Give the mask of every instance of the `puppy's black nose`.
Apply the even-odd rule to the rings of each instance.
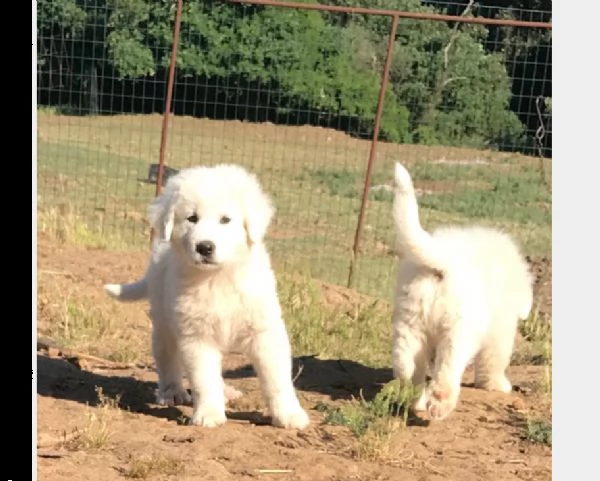
[[[209,241],[203,241],[196,244],[196,252],[205,257],[211,256],[215,249],[215,245],[213,242]]]

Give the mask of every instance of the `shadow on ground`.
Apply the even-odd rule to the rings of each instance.
[[[99,404],[96,387],[100,387],[105,395],[114,398],[120,395],[120,407],[129,411],[180,422],[186,417],[178,407],[164,407],[154,404],[155,382],[145,381],[132,376],[124,376],[116,373],[104,374],[81,370],[62,358],[54,358],[38,355],[37,359],[38,375],[38,395],[73,401],[92,406]],[[333,401],[343,399],[362,397],[366,400],[372,399],[386,382],[392,379],[391,369],[375,369],[350,360],[323,360],[313,356],[302,356],[294,359],[293,373],[300,373],[295,382],[296,388],[300,391],[322,394]],[[238,362],[239,367],[224,370],[224,379],[238,379],[255,377],[254,371],[251,365]],[[255,424],[266,424],[270,420],[258,412],[228,412],[228,418],[246,420]]]
[[[314,356],[303,356],[295,358],[293,362],[293,376],[300,372],[295,382],[296,388],[302,391],[323,394],[335,400],[361,396],[362,389],[362,396],[368,400],[377,394],[383,385],[393,379],[391,369],[380,369],[369,367],[352,360],[324,360]],[[237,368],[225,370],[223,374],[226,379],[235,379],[246,378],[255,376],[254,370],[250,364],[244,364]]]
[[[38,395],[73,401],[92,406],[98,405],[99,401],[96,387],[100,387],[105,395],[112,398],[120,396],[120,407],[127,410],[170,420],[177,420],[182,417],[182,412],[175,407],[164,407],[153,404],[154,398],[155,383],[137,379],[131,376],[105,375],[79,369],[62,358],[52,358],[37,354],[37,360],[38,376],[37,381]]]

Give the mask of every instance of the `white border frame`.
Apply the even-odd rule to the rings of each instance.
[[[593,410],[597,407],[595,369],[600,363],[594,356],[600,355],[600,312],[596,304],[600,282],[598,278],[600,243],[600,230],[597,225],[599,205],[600,151],[596,143],[600,138],[600,84],[598,54],[600,43],[598,38],[600,11],[598,2],[580,2],[578,8],[568,1],[557,1],[553,6],[553,35],[558,41],[553,43],[553,183],[552,265],[553,333],[553,478],[558,480],[569,479],[595,479],[596,466],[598,459],[598,418]]]

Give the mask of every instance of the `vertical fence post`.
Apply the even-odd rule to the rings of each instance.
[[[370,188],[373,167],[380,130],[381,118],[383,111],[391,64],[393,56],[393,51],[399,18],[399,15],[393,15],[390,33],[388,41],[386,58],[382,75],[381,82],[372,138],[368,160],[367,169],[364,185],[361,204],[354,240],[347,285],[349,288],[353,287],[354,273],[359,250],[360,241],[363,229]]]
[[[177,4],[172,41],[171,55],[170,57],[168,77],[166,89],[166,96],[165,105],[162,122],[160,147],[159,156],[159,167],[156,181],[155,196],[159,195],[161,191],[163,178],[164,166],[164,161],[168,135],[168,125],[172,102],[174,86],[175,70],[181,23],[183,0],[176,0]],[[150,237],[151,243],[154,235],[154,230],[152,228]]]

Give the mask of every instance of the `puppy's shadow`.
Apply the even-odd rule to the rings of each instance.
[[[100,402],[96,387],[102,388],[103,395],[113,398],[120,396],[119,407],[129,411],[180,422],[183,417],[182,411],[175,407],[161,407],[154,405],[156,384],[152,382],[143,381],[129,376],[106,376],[79,369],[63,359],[37,355],[37,389],[39,395],[53,398],[73,401],[92,406],[98,406]]]
[[[385,369],[372,368],[351,360],[323,360],[313,355],[294,358],[293,363],[293,375],[298,376],[294,384],[297,389],[301,391],[318,393],[328,396],[333,400],[344,399],[361,396],[367,400],[372,399],[384,384],[392,380],[392,369]],[[225,370],[223,374],[226,379],[237,379],[254,377],[255,373],[251,364],[245,364],[233,369]]]
[[[381,391],[382,386],[393,379],[392,370],[388,368],[372,368],[351,360],[328,360],[320,359],[315,356],[303,356],[293,359],[293,375],[298,376],[294,384],[297,390],[307,392],[317,393],[326,396],[333,401],[337,400],[359,398],[370,401]],[[227,379],[235,379],[246,378],[255,376],[254,370],[250,364],[246,364],[234,369],[225,371],[223,376]],[[407,421],[408,425],[423,426],[428,425],[428,421],[422,419],[409,411]],[[398,415],[403,415],[403,411],[399,410]]]
[[[52,358],[37,354],[37,393],[41,396],[72,401],[91,406],[98,406],[101,402],[96,388],[100,388],[105,396],[114,399],[119,397],[119,408],[132,412],[169,420],[182,424],[187,423],[188,418],[179,407],[167,407],[155,405],[155,396],[156,382],[143,381],[130,376],[104,375],[79,369],[72,364],[61,358]],[[227,411],[228,418],[249,422],[256,425],[265,425],[270,424],[270,418],[258,412],[235,412]],[[254,374],[250,365],[248,374],[248,370],[242,370],[240,377],[249,377]]]
[[[65,360],[37,355],[37,386],[39,395],[72,401],[96,407],[100,402],[96,388],[102,388],[104,395],[113,398],[119,396],[119,407],[126,410],[180,423],[187,418],[178,407],[165,407],[154,405],[156,383],[141,380],[130,376],[104,375],[79,369]],[[293,374],[297,373],[301,370],[295,381],[295,386],[299,391],[319,393],[334,401],[361,397],[368,401],[374,398],[384,384],[392,379],[391,369],[375,369],[350,360],[323,360],[313,356],[304,356],[293,359]],[[258,412],[227,412],[229,418],[245,421],[258,425],[268,424],[271,420]],[[255,377],[252,365],[246,364],[224,372],[225,379],[237,379]],[[422,424],[422,420],[409,414],[409,425]]]

